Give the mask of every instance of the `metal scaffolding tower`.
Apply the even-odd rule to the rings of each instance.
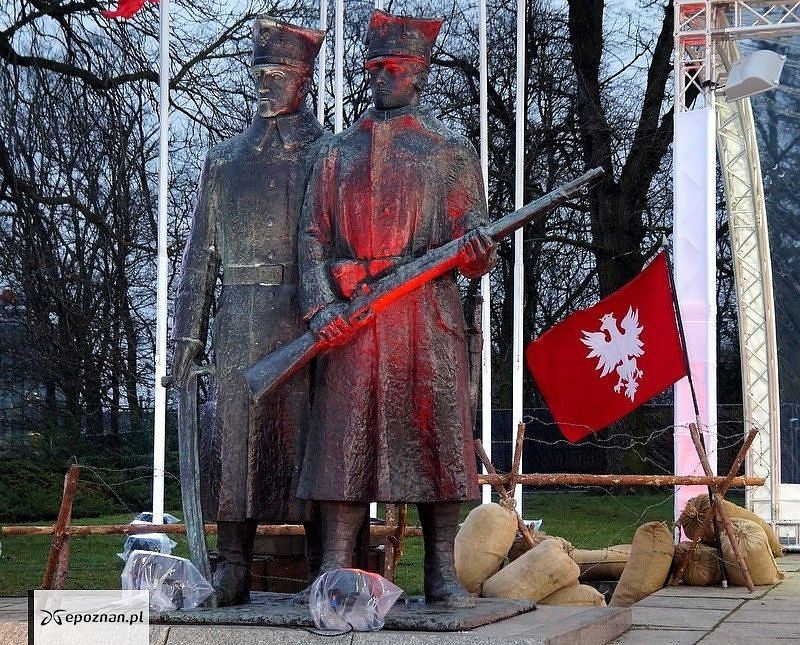
[[[800,2],[715,0],[703,2],[680,2],[675,4],[676,92],[676,112],[691,110],[690,98],[699,93],[705,97],[705,106],[715,110],[717,148],[727,201],[737,293],[742,369],[745,430],[755,426],[761,430],[746,463],[747,474],[766,477],[766,486],[748,490],[746,505],[770,522],[797,518],[781,517],[779,389],[771,264],[762,178],[750,99],[728,102],[716,89],[723,85],[732,66],[739,58],[736,40],[769,38],[800,33]]]

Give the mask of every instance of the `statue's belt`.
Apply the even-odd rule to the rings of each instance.
[[[223,286],[252,285],[274,286],[288,284],[296,284],[298,280],[297,265],[286,265],[276,264],[274,265],[238,265],[225,267],[223,274]]]

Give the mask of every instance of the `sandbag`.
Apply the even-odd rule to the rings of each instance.
[[[566,553],[562,545],[555,539],[547,539],[509,564],[483,583],[482,593],[483,597],[525,599],[537,602],[563,588],[575,585],[578,581],[579,567]]]
[[[589,606],[602,607],[606,606],[605,598],[602,593],[590,586],[581,584],[563,588],[542,599],[539,604],[546,605],[569,606]]]
[[[690,560],[682,576],[682,582],[688,585],[697,586],[707,586],[720,583],[722,579],[722,572],[716,548],[704,544],[698,543]],[[689,540],[676,545],[673,560],[675,570],[679,567],[691,545]]]
[[[481,504],[471,511],[457,533],[454,546],[456,572],[464,587],[471,593],[478,592],[484,581],[498,571],[516,536],[517,518],[515,511],[508,510],[495,503]]]
[[[673,535],[664,522],[649,522],[638,528],[634,536],[629,559],[624,569],[609,605],[613,607],[627,607],[650,595],[662,587],[669,573],[674,553]]]
[[[580,581],[604,580],[619,580],[630,555],[632,545],[628,544],[610,546],[606,549],[592,550],[574,549],[571,555],[580,568]]]
[[[542,532],[531,529],[532,538],[535,546],[547,539],[557,540],[564,550],[569,555],[574,551],[574,547],[566,540],[560,537],[552,536]],[[531,549],[524,537],[518,536],[515,540],[508,554],[509,561],[512,562]]]
[[[756,523],[749,520],[737,518],[730,520],[741,551],[754,585],[765,585],[774,584],[785,578],[777,566],[764,530]],[[721,530],[721,544],[729,582],[734,585],[744,586],[746,582],[744,574],[737,561],[726,532]]]
[[[694,540],[709,508],[709,499],[707,493],[690,499],[679,517],[677,522],[683,529],[687,537]],[[783,553],[782,547],[772,527],[759,516],[744,508],[721,498],[722,510],[729,519],[739,518],[755,522],[764,530],[772,553],[776,557],[781,557]],[[702,542],[714,546],[715,542],[714,530],[712,522],[700,538]]]

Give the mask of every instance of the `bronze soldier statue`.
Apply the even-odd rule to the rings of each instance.
[[[449,130],[418,103],[427,82],[431,50],[442,21],[395,16],[376,9],[369,23],[366,65],[374,104],[351,128],[333,138],[318,159],[308,186],[299,236],[300,302],[303,315],[316,335],[333,347],[318,362],[311,423],[297,495],[321,502],[324,542],[322,571],[349,566],[354,541],[368,501],[416,502],[425,540],[425,600],[458,606],[471,605],[471,598],[455,576],[453,546],[461,502],[478,498],[469,395],[468,355],[463,307],[454,271],[423,286],[379,313],[370,325],[354,334],[343,314],[349,298],[368,289],[370,281],[476,228],[462,247],[460,272],[471,279],[487,272],[494,261],[494,241],[479,227],[487,215],[479,160],[469,141]]]
[[[210,304],[221,268],[222,287],[214,320],[212,341],[214,353],[216,393],[212,425],[213,464],[204,473],[206,512],[217,519],[219,558],[213,580],[221,606],[248,601],[254,537],[258,521],[285,523],[303,521],[312,543],[315,532],[312,504],[294,497],[297,465],[295,453],[301,451],[308,419],[309,383],[307,370],[300,373],[264,405],[252,406],[242,369],[304,331],[297,302],[297,230],[306,184],[324,132],[305,102],[316,55],[324,38],[324,32],[300,27],[259,15],[254,22],[252,72],[257,92],[258,112],[249,128],[210,150],[205,161],[192,227],[185,251],[175,304],[173,378],[176,385],[185,385],[190,365],[199,359],[206,341]]]

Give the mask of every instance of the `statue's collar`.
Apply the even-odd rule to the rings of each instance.
[[[402,107],[384,110],[379,109],[375,107],[370,107],[367,111],[367,116],[376,121],[384,121],[404,115],[419,113],[422,108],[418,105],[410,105]]]
[[[254,135],[253,143],[261,149],[276,137],[285,148],[289,148],[306,143],[318,137],[321,131],[321,127],[316,119],[306,107],[300,111],[275,117],[265,117],[256,116],[250,128]]]

